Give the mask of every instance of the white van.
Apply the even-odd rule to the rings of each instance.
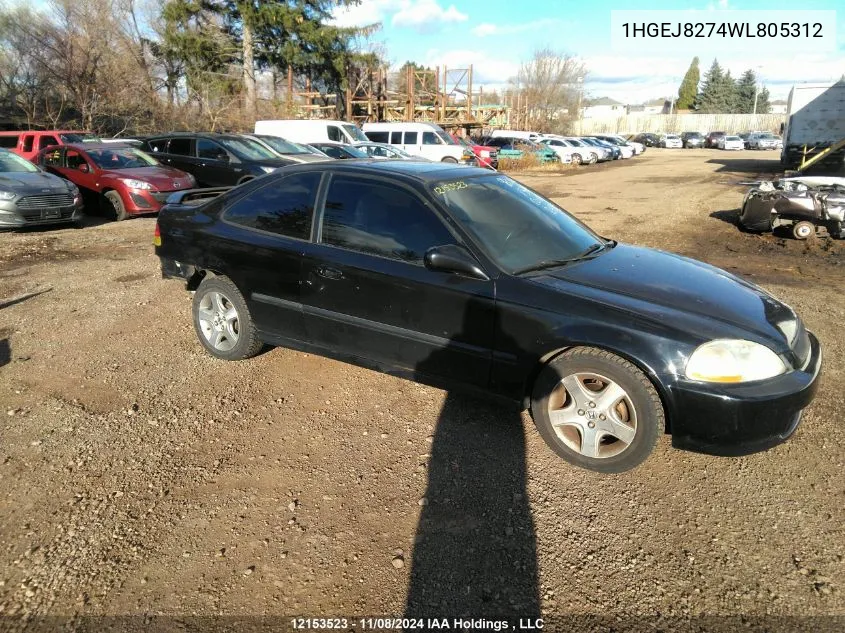
[[[545,135],[534,132],[511,130],[506,130],[493,130],[490,136],[494,138],[496,137],[519,138],[526,139],[537,142]]]
[[[409,154],[421,156],[433,161],[469,164],[476,164],[474,156],[471,151],[460,145],[439,126],[431,123],[405,122],[394,122],[390,123],[365,123],[363,127],[364,132],[370,141],[389,144],[401,148]]]
[[[355,142],[367,141],[368,139],[356,124],[337,120],[264,120],[255,122],[254,133],[281,137],[287,140],[299,143],[306,143],[331,141],[351,144]]]

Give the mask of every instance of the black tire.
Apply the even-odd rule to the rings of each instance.
[[[598,159],[598,158],[597,154],[590,152],[589,164],[593,164],[597,163]]]
[[[104,197],[110,206],[114,214],[116,221],[122,221],[127,219],[129,215],[126,211],[122,200],[120,196],[117,192],[112,190],[105,193]]]
[[[805,240],[815,236],[816,234],[816,227],[812,222],[806,221],[800,221],[792,225],[791,229],[793,237],[798,240]]]
[[[581,154],[573,153],[571,159],[571,163],[575,165],[581,165],[582,163],[582,159],[580,155]]]
[[[454,164],[458,163],[458,160],[453,157],[444,157],[441,161],[441,162]]]
[[[578,347],[569,350],[552,360],[541,372],[534,385],[531,401],[531,414],[540,435],[551,449],[565,460],[577,466],[602,473],[619,473],[635,468],[649,456],[665,429],[665,413],[659,396],[648,378],[632,363],[605,350],[589,347]],[[613,409],[623,405],[630,416],[629,405],[633,407],[634,427],[633,439],[628,443],[597,431],[599,450],[606,450],[607,456],[588,457],[570,447],[555,430],[550,417],[550,403],[554,402],[556,410],[561,408],[566,400],[561,400],[561,390],[564,398],[570,398],[561,383],[561,379],[578,374],[592,374],[607,378],[623,390],[624,398]],[[593,414],[594,426],[608,424],[596,421],[595,412],[602,409],[589,410],[586,406],[584,414]],[[573,432],[584,441],[582,431],[571,425],[567,430]],[[588,420],[579,409],[578,415]],[[595,392],[599,397],[604,391]]]
[[[197,336],[200,342],[209,354],[217,358],[231,361],[248,359],[256,355],[263,348],[263,343],[259,338],[248,308],[242,294],[233,282],[224,276],[207,276],[200,284],[195,292],[192,304],[192,319]],[[222,305],[234,307],[236,312],[235,327],[237,338],[233,345],[228,349],[221,349],[212,344],[204,330],[200,316],[205,301],[213,292],[227,300]]]

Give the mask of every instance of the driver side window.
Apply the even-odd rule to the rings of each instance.
[[[422,265],[425,252],[431,247],[455,243],[455,239],[434,212],[412,193],[379,182],[341,176],[334,176],[328,190],[322,226],[322,243],[414,264]]]

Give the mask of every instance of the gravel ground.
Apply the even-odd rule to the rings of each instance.
[[[823,238],[803,243],[779,236],[743,234],[733,222],[744,189],[734,183],[777,168],[772,153],[653,149],[637,158],[556,175],[524,175],[519,178],[559,202],[606,236],[696,257],[743,275],[792,305],[821,340],[826,355],[819,394],[792,440],[766,453],[740,458],[719,458],[673,450],[666,436],[646,464],[631,473],[605,477],[570,467],[545,448],[528,416],[491,403],[286,349],[275,349],[244,363],[223,363],[203,354],[189,321],[190,297],[178,282],[161,280],[151,245],[154,218],[0,235],[0,629],[14,631],[65,626],[107,628],[93,616],[359,616],[370,615],[546,617],[558,629],[630,630],[647,621],[647,630],[828,630],[845,630],[845,495],[842,387],[844,298],[840,290],[844,244]],[[211,621],[182,620],[180,627],[211,631]],[[174,626],[177,620],[160,618],[146,625]]]

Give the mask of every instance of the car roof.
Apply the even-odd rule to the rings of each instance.
[[[107,149],[111,150],[122,149],[138,149],[128,144],[114,143],[73,143],[69,144],[48,146],[45,150],[56,148],[74,149],[80,151],[88,151],[92,149]]]
[[[244,137],[246,134],[230,133],[202,132],[169,132],[147,137],[146,138],[150,140],[166,138],[207,138],[215,140],[236,140]]]
[[[445,179],[460,177],[472,177],[492,174],[491,170],[448,163],[423,161],[388,161],[372,159],[358,159],[329,162],[309,163],[284,168],[288,171],[297,170],[297,171],[324,170],[329,169],[337,171],[364,173],[383,176],[387,173],[400,177],[425,183],[441,181]]]

